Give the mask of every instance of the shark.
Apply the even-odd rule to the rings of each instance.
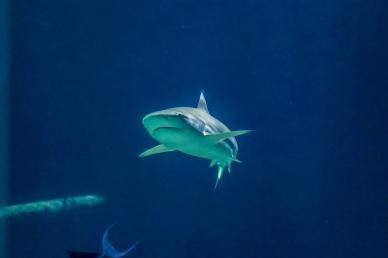
[[[196,107],[176,107],[150,113],[143,118],[142,122],[145,128],[152,138],[159,142],[160,144],[145,151],[140,154],[138,158],[142,158],[157,154],[175,151],[178,151],[189,155],[210,160],[210,167],[217,166],[217,177],[214,189],[218,186],[220,180],[226,168],[231,172],[231,166],[232,162],[242,163],[237,159],[238,145],[235,137],[246,134],[253,130],[242,130],[232,131],[220,121],[211,115],[208,109],[206,99],[202,90]]]

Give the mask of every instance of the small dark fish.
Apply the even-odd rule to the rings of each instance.
[[[100,256],[100,254],[98,253],[81,252],[72,251],[68,251],[68,257],[71,258],[96,258]]]

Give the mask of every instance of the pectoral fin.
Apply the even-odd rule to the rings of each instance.
[[[138,156],[140,158],[141,158],[157,154],[162,153],[174,151],[173,149],[170,149],[165,146],[166,145],[161,144],[160,145],[153,147],[145,151]]]
[[[234,137],[249,133],[253,130],[239,130],[237,131],[233,131],[222,133],[213,134],[205,136],[206,138],[207,139],[212,142],[222,142],[222,141],[232,137]]]

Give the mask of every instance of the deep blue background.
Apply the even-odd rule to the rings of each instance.
[[[388,150],[387,118],[388,54],[388,5],[386,1],[347,0],[181,1],[71,0],[49,1],[13,0],[12,4],[11,123],[11,147],[10,204],[75,195],[97,193],[106,197],[106,203],[100,207],[10,219],[9,227],[9,257],[43,258],[64,257],[66,249],[99,250],[102,232],[112,221],[120,225],[112,230],[112,240],[121,249],[139,239],[140,245],[129,257],[245,258],[262,257],[388,257]],[[142,127],[141,120],[146,113],[169,107],[195,105],[201,89],[205,91],[210,112],[233,129],[255,129],[253,134],[237,138],[240,146],[239,158],[245,163],[233,165],[233,173],[224,177],[217,191],[212,191],[217,172],[206,161],[176,153],[169,153],[140,160],[136,158],[139,153],[156,144]]]

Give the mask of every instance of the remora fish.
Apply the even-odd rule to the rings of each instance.
[[[241,135],[251,132],[251,130],[230,131],[224,124],[209,114],[205,98],[202,91],[196,108],[188,107],[179,107],[167,109],[151,113],[145,116],[142,121],[144,126],[150,135],[161,144],[147,150],[139,155],[140,158],[164,152],[177,151],[190,155],[211,160],[210,167],[218,165],[218,172],[215,189],[226,167],[231,171],[231,162],[241,162],[236,158],[238,151],[238,146],[235,137]]]

